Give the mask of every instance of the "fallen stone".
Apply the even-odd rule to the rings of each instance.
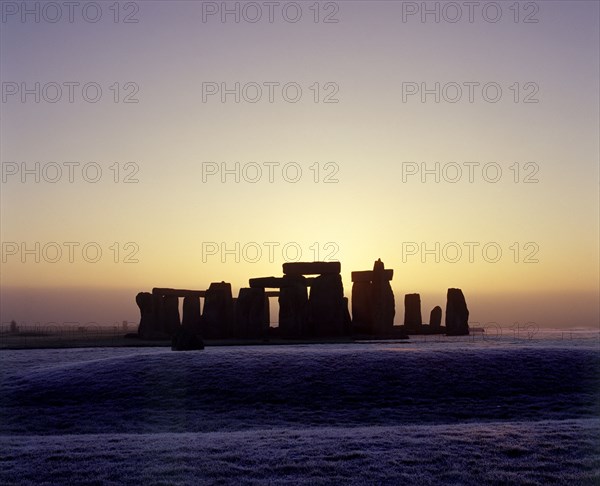
[[[204,344],[201,337],[195,333],[186,328],[181,327],[173,334],[171,343],[172,341],[171,349],[175,351],[185,351],[200,350],[204,349]]]

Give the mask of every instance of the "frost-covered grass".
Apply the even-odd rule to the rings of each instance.
[[[208,348],[200,352],[177,353],[157,348],[0,351],[0,484],[113,484],[284,483],[503,484],[598,484],[600,480],[600,353],[597,342],[513,341],[472,343],[448,340],[431,342]]]
[[[296,429],[291,428],[240,432],[80,435],[3,437],[0,464],[0,482],[5,485],[58,484],[115,485],[229,484],[395,484],[426,485],[455,484],[459,485],[508,484],[544,485],[553,484],[576,485],[597,484],[600,477],[600,460],[598,454],[599,420],[583,420],[416,426]]]

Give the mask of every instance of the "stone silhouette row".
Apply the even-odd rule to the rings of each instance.
[[[146,339],[161,339],[175,336],[173,342],[183,342],[179,347],[196,346],[193,336],[201,336],[206,339],[263,339],[273,336],[292,338],[336,337],[355,335],[370,335],[404,337],[409,333],[423,333],[419,294],[406,294],[405,299],[405,315],[404,326],[394,326],[395,301],[390,282],[394,271],[386,268],[379,258],[371,271],[352,272],[352,319],[348,309],[348,300],[344,295],[340,262],[304,262],[283,264],[283,277],[266,277],[249,279],[249,288],[241,288],[236,300],[232,295],[231,283],[212,283],[206,291],[156,288],[151,292],[141,292],[135,297],[141,316],[138,335]],[[468,334],[468,310],[461,289],[448,289],[445,329],[441,325],[441,307],[435,307],[431,313],[429,332],[444,332],[455,335]],[[269,297],[279,297],[279,328],[270,328]],[[179,298],[183,298],[183,317],[179,313]],[[204,308],[201,313],[200,298],[204,298]]]
[[[422,323],[420,294],[416,293],[405,295],[404,303],[405,307],[404,326],[405,331],[410,334],[438,334],[444,332],[448,335],[469,335],[468,321],[469,313],[464,296],[461,289],[450,288],[447,293],[446,316],[444,329],[441,325],[442,317],[442,310],[440,306],[435,306],[431,311],[428,327]]]
[[[253,338],[265,337],[269,328],[269,307],[268,296],[264,289],[242,288],[237,299],[233,299],[231,284],[224,282],[211,284],[207,291],[199,291],[156,288],[151,293],[141,291],[136,297],[137,304],[140,309],[141,317],[138,333],[140,337],[147,339],[158,339],[173,336],[180,328],[208,339]],[[183,316],[180,320],[178,299],[183,296]],[[200,298],[204,298],[204,308],[201,314]]]

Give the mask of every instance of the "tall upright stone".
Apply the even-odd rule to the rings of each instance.
[[[165,332],[172,336],[179,328],[181,324],[180,318],[179,309],[178,297],[174,296],[164,296],[163,299],[163,327]]]
[[[461,289],[455,288],[449,288],[447,293],[446,316],[445,314],[446,334],[449,335],[469,335],[468,321],[469,313],[465,298]]]
[[[388,334],[392,332],[395,313],[395,298],[382,261],[379,259],[374,263],[371,287],[372,323],[373,330],[378,334]]]
[[[266,291],[264,297],[263,318],[264,319],[263,324],[264,327],[267,331],[267,336],[270,329],[270,322],[271,324],[270,317],[271,313],[270,308],[270,301]]]
[[[372,327],[371,280],[365,281],[354,281],[352,288],[352,327],[354,332],[359,333],[373,333]]]
[[[349,309],[349,299],[346,297],[343,298],[344,302],[343,304],[344,314],[344,321],[343,325],[344,331],[343,330],[344,334],[348,336],[352,334],[352,321]]]
[[[305,278],[301,276],[283,276],[284,283],[280,289],[279,302],[279,332],[284,337],[300,337],[304,336],[307,330],[308,296]]]
[[[442,311],[441,307],[439,306],[435,306],[432,310],[430,314],[429,324],[430,328],[430,330],[435,331],[439,331],[441,327]]]
[[[136,303],[140,310],[140,321],[138,329],[138,334],[140,338],[146,339],[151,338],[153,334],[157,332],[157,317],[154,312],[154,299],[152,294],[148,292],[141,292],[136,295]]]
[[[253,339],[266,337],[268,332],[268,322],[265,327],[265,291],[261,288],[241,288],[235,306],[235,314],[234,337],[239,338]]]
[[[201,317],[200,298],[192,295],[186,295],[183,300],[183,306],[182,327],[191,332],[197,334],[202,334]]]
[[[411,294],[405,294],[404,301],[405,310],[404,319],[404,323],[405,331],[409,333],[412,332],[419,332],[421,328],[422,324],[421,305],[420,294],[416,293]]]
[[[393,277],[393,270],[385,268],[380,259],[375,262],[373,270],[367,271],[356,271],[351,274],[353,283],[352,292],[352,330],[356,333],[379,334],[390,334],[393,330],[393,322],[395,314],[395,301],[390,282]]]
[[[211,283],[206,293],[202,318],[203,333],[207,339],[227,339],[233,337],[234,313],[234,306],[231,287],[231,283],[222,282],[218,283]]]
[[[347,309],[347,305],[344,300],[344,295],[341,275],[332,273],[320,275],[313,280],[308,301],[308,334],[312,336],[344,336],[345,309]]]
[[[164,300],[162,295],[158,295],[153,293],[153,311],[155,318],[155,331],[163,334],[168,335],[166,330],[167,328],[166,322],[166,318],[164,306]]]

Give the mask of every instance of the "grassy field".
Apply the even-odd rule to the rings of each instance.
[[[582,339],[496,340],[445,339],[286,346],[214,346],[201,351],[175,352],[160,347],[0,350],[0,484],[170,485],[175,484],[458,484],[594,485],[600,483],[600,354],[597,338]]]

